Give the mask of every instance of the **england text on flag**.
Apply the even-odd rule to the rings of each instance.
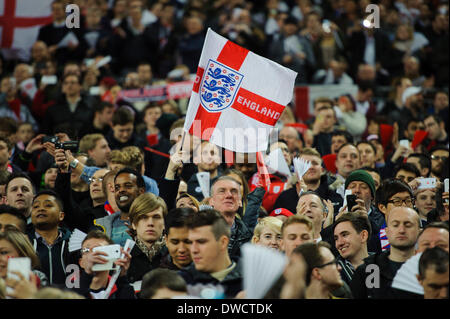
[[[270,132],[286,106],[292,99],[294,84],[297,73],[276,63],[239,46],[216,33],[212,30],[208,29],[199,64],[197,74],[187,112],[184,130],[189,133],[229,150],[244,153],[261,151],[266,149]]]

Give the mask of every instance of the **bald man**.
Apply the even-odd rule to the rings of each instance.
[[[398,270],[404,262],[415,254],[415,246],[420,230],[420,218],[418,213],[413,209],[408,207],[400,206],[392,209],[386,218],[386,233],[390,243],[390,249],[384,252],[371,255],[364,260],[364,264],[357,268],[350,285],[354,299],[365,299],[369,298],[378,299],[385,299],[392,295],[391,285],[394,277]]]

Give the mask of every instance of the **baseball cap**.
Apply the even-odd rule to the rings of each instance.
[[[283,216],[289,217],[295,215],[292,212],[287,209],[283,208],[277,208],[271,212],[269,216],[271,216],[275,217],[281,215],[285,215]]]
[[[423,88],[415,86],[411,86],[404,90],[404,91],[402,95],[402,104],[405,104],[406,100],[410,97],[421,92]]]

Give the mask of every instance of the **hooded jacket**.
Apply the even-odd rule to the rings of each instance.
[[[69,254],[68,245],[71,233],[67,228],[59,228],[59,236],[51,247],[47,246],[43,241],[42,237],[37,238],[34,227],[31,227],[28,235],[31,242],[40,259],[41,267],[42,272],[47,276],[49,285],[53,285],[63,287],[65,287],[66,281],[66,268],[69,264],[76,263],[72,255]]]

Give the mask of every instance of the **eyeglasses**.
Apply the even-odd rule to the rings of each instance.
[[[103,180],[103,178],[95,178],[91,177],[90,179],[89,177],[89,181],[90,183],[97,182],[102,182]]]
[[[86,248],[81,248],[81,250],[80,250],[82,255],[86,253],[88,253],[92,250],[90,248],[84,247]]]
[[[447,156],[441,156],[431,155],[431,159],[443,161],[447,159],[449,157]]]
[[[395,199],[386,201],[389,203],[392,203],[393,205],[399,207],[397,206],[402,206],[402,205],[404,202],[406,206],[411,207],[413,205],[414,201],[413,199],[409,198],[404,199],[396,198]]]
[[[338,260],[336,257],[335,259],[329,262],[315,267],[316,268],[323,268],[330,265],[335,264],[337,267],[339,264]]]

